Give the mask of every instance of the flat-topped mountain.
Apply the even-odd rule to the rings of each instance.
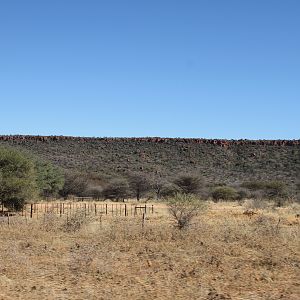
[[[141,172],[151,174],[158,174],[168,177],[172,177],[185,172],[198,174],[204,177],[207,182],[220,182],[235,183],[247,180],[257,179],[268,180],[281,180],[292,186],[300,177],[300,140],[235,140],[176,138],[147,137],[143,138],[104,138],[57,136],[43,136],[8,135],[0,137],[0,145],[13,146],[28,151],[65,169],[96,173],[105,176],[121,175],[132,172]]]

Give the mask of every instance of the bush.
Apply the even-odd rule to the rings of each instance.
[[[70,216],[62,225],[62,230],[68,232],[74,232],[80,230],[82,226],[86,224],[87,223],[87,219],[85,213],[85,211],[81,209],[80,209],[76,211],[75,214]]]
[[[280,198],[285,198],[288,196],[286,184],[280,181],[273,181],[265,184],[265,196],[271,199]]]
[[[261,199],[250,199],[245,202],[245,208],[249,210],[253,210],[264,209],[267,207],[267,202],[265,200]]]
[[[285,183],[280,181],[272,181],[268,182],[256,181],[251,181],[247,182],[244,182],[241,186],[246,188],[253,192],[251,194],[257,198],[263,197],[276,200],[279,206],[283,205],[284,199],[288,197],[287,187]]]
[[[246,190],[242,189],[242,190],[237,191],[237,195],[236,199],[239,200],[243,200],[249,198],[250,196],[249,192]]]
[[[243,187],[251,191],[255,191],[264,189],[265,187],[265,183],[261,181],[256,181],[255,180],[251,181],[245,182],[241,184],[241,187]]]
[[[163,198],[172,197],[173,197],[178,193],[180,192],[180,188],[177,185],[170,183],[168,184],[163,185],[162,189],[161,187],[161,191],[160,193]]]
[[[212,191],[212,196],[215,201],[224,200],[233,200],[237,199],[238,195],[237,191],[234,188],[225,186],[221,186],[216,188],[215,188],[213,192]]]
[[[169,198],[167,202],[170,215],[173,217],[176,222],[176,226],[180,229],[183,229],[191,225],[192,219],[197,216],[200,212],[204,210],[206,206],[204,202],[195,197],[194,195],[188,194],[177,193],[174,197]]]

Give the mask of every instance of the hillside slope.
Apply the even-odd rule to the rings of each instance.
[[[172,177],[184,172],[195,173],[203,176],[207,182],[221,182],[234,183],[251,179],[283,180],[291,185],[299,179],[300,169],[300,140],[262,140],[258,141],[244,140],[219,140],[195,139],[135,138],[90,138],[55,136],[0,136],[0,145],[8,145],[29,151],[44,159],[49,160],[65,169],[93,172],[103,176],[113,176],[130,172],[143,172],[151,174],[159,173],[163,176]]]

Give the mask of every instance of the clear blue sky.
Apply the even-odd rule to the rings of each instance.
[[[149,136],[182,137],[271,139],[300,139],[300,0],[292,0],[118,0],[0,0],[0,134],[23,134],[97,136]]]

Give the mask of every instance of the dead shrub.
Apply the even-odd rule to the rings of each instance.
[[[59,221],[58,218],[58,216],[52,211],[45,213],[43,218],[42,229],[46,231],[54,231],[59,226],[57,226]]]
[[[95,255],[95,250],[93,246],[93,245],[86,244],[88,245],[80,245],[79,243],[75,243],[75,245],[71,247],[69,257],[69,268],[73,271],[80,272],[84,272],[88,271],[94,259]]]
[[[87,223],[87,219],[85,213],[85,211],[81,209],[79,209],[73,215],[69,216],[66,220],[62,225],[62,230],[66,232],[74,232],[80,230],[82,226],[86,224]]]
[[[183,229],[191,225],[191,221],[202,211],[206,208],[205,203],[192,194],[185,194],[177,193],[174,197],[170,198],[167,203],[170,215],[173,217],[176,222],[176,226],[180,229]]]
[[[261,199],[253,198],[255,199],[249,199],[245,201],[244,205],[247,210],[254,210],[254,211],[258,210],[262,210],[267,208],[268,204],[265,200]]]

